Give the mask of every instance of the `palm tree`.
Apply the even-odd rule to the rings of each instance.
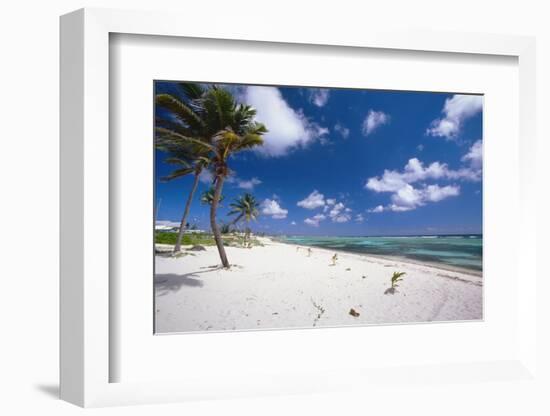
[[[200,200],[203,205],[211,205],[214,199],[214,195],[215,191],[214,187],[212,187],[205,191],[201,194],[201,196]],[[224,195],[221,195],[219,201],[220,202],[224,199]]]
[[[211,205],[210,214],[211,226],[223,267],[228,268],[229,264],[219,229],[216,222],[216,213],[224,182],[229,173],[228,161],[231,155],[241,151],[254,148],[263,144],[263,135],[268,132],[264,125],[255,121],[256,110],[247,105],[236,104],[234,97],[226,90],[218,88],[212,88],[205,94],[204,105],[209,115],[215,114],[223,127],[214,135],[212,143],[214,180],[215,188],[214,199]]]
[[[256,220],[259,214],[259,205],[255,199],[254,196],[249,193],[245,193],[244,195],[236,199],[235,198],[235,202],[230,204],[231,210],[227,215],[237,215],[231,224],[235,224],[242,219],[244,219],[246,223],[246,228],[245,232],[244,245],[246,246],[248,238],[250,233],[249,222],[252,220]]]
[[[161,178],[161,182],[167,182],[193,173],[193,183],[187,198],[184,211],[180,223],[178,234],[173,252],[176,253],[181,251],[181,244],[186,227],[191,205],[198,185],[200,176],[203,170],[208,167],[209,161],[208,157],[198,156],[198,153],[187,153],[180,151],[173,150],[170,154],[171,156],[165,159],[165,162],[176,165],[177,167],[174,171],[167,176]]]
[[[161,181],[170,181],[190,174],[194,175],[192,187],[187,198],[183,214],[180,223],[179,231],[174,249],[174,253],[181,251],[181,244],[186,226],[191,204],[198,185],[199,178],[203,170],[208,167],[210,162],[208,149],[196,143],[185,142],[175,139],[172,133],[192,137],[198,140],[205,140],[204,137],[207,132],[199,112],[200,107],[192,103],[204,95],[204,90],[200,85],[191,83],[179,83],[180,96],[168,94],[158,94],[155,98],[156,105],[169,113],[172,117],[156,117],[156,147],[169,155],[165,162],[179,166],[168,176],[161,178]]]
[[[214,190],[210,211],[210,219],[211,227],[223,267],[228,268],[229,264],[219,229],[216,220],[217,210],[225,178],[229,175],[228,159],[235,153],[262,145],[263,141],[262,135],[268,132],[266,127],[262,124],[255,121],[256,111],[250,105],[238,104],[231,93],[225,89],[214,86],[206,90],[198,89],[192,89],[193,99],[189,106],[181,102],[176,102],[172,98],[164,97],[166,106],[186,120],[186,129],[172,129],[166,126],[156,127],[157,134],[166,135],[173,143],[182,143],[193,144],[204,150],[209,152],[209,158],[214,176],[213,182]]]

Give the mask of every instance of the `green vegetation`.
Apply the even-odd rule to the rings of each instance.
[[[212,235],[208,234],[200,233],[191,233],[189,234],[183,234],[181,241],[181,245],[198,245],[211,246],[215,244],[215,242]],[[177,241],[178,237],[178,233],[168,232],[157,232],[155,236],[155,243],[162,244],[175,245]]]
[[[401,278],[407,273],[403,272],[394,272],[391,279],[391,287],[387,289],[384,293],[385,294],[395,294],[397,291],[397,287],[400,285],[396,284],[404,279]]]
[[[212,234],[200,233],[190,233],[182,235],[181,246],[192,246],[196,245],[209,246],[213,246],[216,244]],[[255,238],[251,238],[247,240],[241,235],[232,233],[234,234],[224,234],[222,238],[224,246],[241,247],[246,247],[250,248],[254,246],[264,246],[261,242]],[[157,232],[155,236],[155,244],[162,244],[173,245],[177,242],[178,235],[177,233],[169,232]]]
[[[391,280],[391,288],[395,288],[394,289],[398,287],[397,283],[403,280],[401,277],[407,273],[403,272],[394,272],[392,277]]]

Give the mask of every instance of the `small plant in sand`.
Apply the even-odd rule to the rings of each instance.
[[[331,259],[332,263],[332,264],[330,265],[335,266],[338,259],[338,256],[336,252],[332,257]]]
[[[402,276],[406,274],[405,272],[394,272],[391,279],[391,287],[387,289],[384,293],[385,294],[395,294],[399,285],[397,283],[403,280]]]
[[[314,307],[318,312],[313,322],[313,326],[315,327],[317,323],[321,318],[324,313],[325,313],[325,309],[320,305],[316,303],[312,298],[311,301]]]
[[[312,252],[311,248],[308,248],[307,252],[308,250],[308,257],[311,257]]]

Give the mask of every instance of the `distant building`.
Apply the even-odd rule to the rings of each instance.
[[[166,232],[170,232],[177,233],[179,230],[179,226],[170,225],[164,224],[156,224],[155,227],[155,231]],[[206,233],[206,231],[198,229],[186,229],[183,234],[202,233]]]
[[[155,231],[170,232],[177,232],[179,229],[179,227],[171,226],[170,225],[156,224],[155,227]]]

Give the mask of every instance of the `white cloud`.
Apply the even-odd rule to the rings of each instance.
[[[366,136],[372,133],[381,126],[390,123],[390,116],[384,112],[380,111],[369,110],[367,115],[363,122],[362,129],[363,134]]]
[[[261,154],[274,157],[281,156],[296,148],[305,147],[328,133],[328,129],[308,120],[301,111],[297,111],[290,107],[283,97],[279,89],[275,87],[251,86],[240,89],[239,100],[253,106],[257,111],[257,120],[265,124],[269,131],[264,136],[264,145],[255,149]]]
[[[249,180],[247,180],[237,179],[237,186],[242,189],[248,190],[252,190],[257,185],[261,184],[263,182],[257,178],[254,177]]]
[[[479,181],[481,177],[481,170],[477,167],[464,167],[457,170],[453,170],[449,169],[447,164],[443,164],[439,162],[434,162],[425,167],[421,161],[416,158],[411,158],[405,166],[403,171],[399,172],[394,170],[385,170],[381,177],[373,177],[368,179],[365,187],[376,192],[395,192],[401,189],[407,184],[430,179],[446,179]]]
[[[456,94],[451,98],[446,99],[442,112],[444,117],[433,120],[426,132],[429,135],[437,137],[443,137],[451,140],[456,138],[460,131],[462,125],[465,120],[473,116],[481,111],[483,106],[483,97],[475,95],[460,95]]]
[[[367,211],[374,213],[379,213],[387,211],[402,212],[412,210],[430,203],[438,202],[449,197],[458,196],[460,192],[460,187],[456,185],[441,186],[437,184],[426,184],[426,180],[450,180],[479,181],[481,177],[481,142],[475,142],[461,161],[469,162],[470,166],[464,166],[456,170],[450,169],[446,163],[434,162],[426,167],[417,157],[409,160],[402,171],[385,170],[382,176],[369,178],[364,187],[377,193],[386,192],[391,193],[391,203],[386,206],[380,205]],[[422,182],[419,187],[411,185],[418,182]]]
[[[211,171],[207,169],[203,169],[199,177],[199,181],[205,184],[212,185],[213,181],[213,175]]]
[[[280,205],[276,200],[269,199],[265,199],[261,205],[262,210],[262,214],[270,216],[274,219],[283,219],[287,217],[288,211],[287,209],[283,209]]]
[[[423,197],[422,192],[416,189],[409,184],[406,184],[401,188],[394,193],[391,198],[393,205],[401,207],[408,207],[413,208],[422,204]]]
[[[324,195],[315,190],[306,198],[298,202],[297,205],[303,208],[312,210],[322,207],[325,214],[318,214],[311,218],[306,219],[305,222],[310,225],[317,226],[319,221],[329,218],[334,222],[343,223],[351,220],[351,209],[346,207],[342,202],[337,202],[337,200],[333,198],[329,198],[325,199]]]
[[[407,183],[403,188],[392,194],[391,199],[392,202],[386,206],[379,205],[376,207],[369,210],[367,212],[376,213],[381,213],[386,211],[401,212],[410,211],[425,205],[430,202],[438,202],[449,197],[460,195],[460,187],[455,185],[449,185],[441,187],[438,185],[430,185],[419,188],[415,188]]]
[[[346,128],[346,127],[339,123],[337,123],[334,127],[334,131],[335,131],[341,135],[344,139],[346,139],[348,138],[350,133],[350,129]]]
[[[253,190],[255,186],[259,185],[263,182],[261,180],[255,177],[247,180],[237,177],[234,172],[230,172],[230,173],[225,179],[225,183],[234,185],[241,189],[249,190]],[[211,171],[206,169],[201,172],[199,178],[200,182],[208,185],[212,185],[214,177]]]
[[[314,190],[310,195],[303,200],[299,201],[297,204],[299,206],[306,209],[315,209],[321,207],[325,205],[324,195],[320,193],[316,190]]]
[[[318,227],[320,222],[326,219],[326,216],[322,214],[316,214],[316,215],[310,218],[306,218],[304,221],[306,224],[311,226]]]
[[[351,219],[351,215],[349,214],[351,211],[350,209],[345,207],[345,205],[341,202],[337,202],[328,213],[328,215],[332,221],[338,223],[343,223],[347,222]]]
[[[468,153],[461,158],[462,162],[470,162],[471,166],[475,168],[481,168],[482,164],[482,156],[483,149],[481,140],[478,140],[471,146]]]
[[[360,213],[356,215],[355,220],[356,222],[361,223],[364,221],[364,216]]]
[[[451,185],[440,187],[437,185],[429,185],[423,189],[423,196],[425,201],[436,202],[440,201],[448,197],[453,196],[458,196],[460,192],[460,188],[457,186]]]
[[[310,97],[309,97],[311,102],[318,107],[322,107],[327,103],[329,98],[330,90],[326,89],[318,88],[314,88],[310,89]]]
[[[368,212],[373,213],[380,213],[384,211],[384,207],[381,205],[379,205],[374,208],[368,210]]]
[[[295,224],[296,226],[296,222],[294,221],[292,221],[291,224],[292,225],[294,226]]]

